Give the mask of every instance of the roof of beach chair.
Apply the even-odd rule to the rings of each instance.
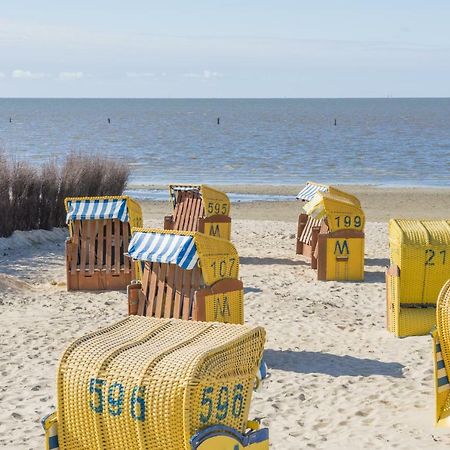
[[[239,258],[234,246],[230,241],[206,235],[202,233],[154,229],[132,229],[133,235],[128,248],[128,255],[136,260],[142,261],[175,264],[183,269],[190,270],[199,265],[202,271],[204,279],[207,285],[211,285],[217,281],[226,278],[238,279],[239,269]]]
[[[315,219],[327,218],[328,226],[331,231],[336,231],[342,229],[349,229],[364,230],[365,217],[360,205],[352,200],[352,196],[345,197],[340,195],[340,191],[335,191],[336,195],[326,192],[316,192],[312,200],[306,203],[303,208],[306,213]]]
[[[317,192],[328,192],[329,186],[313,182],[308,181],[305,186],[300,192],[297,196],[296,198],[304,201],[308,201],[312,200],[312,199]]]
[[[75,220],[90,220],[113,219],[117,219],[123,222],[130,222],[134,226],[141,226],[142,222],[142,214],[140,205],[131,198],[127,196],[103,196],[99,197],[69,197],[65,199],[65,207],[67,212],[66,221],[68,223]]]
[[[170,197],[173,204],[173,208],[175,208],[177,201],[177,193],[180,191],[192,191],[200,194],[203,199],[205,214],[206,218],[215,215],[230,215],[230,202],[228,197],[225,193],[205,185],[175,184],[170,184],[169,189]]]
[[[360,202],[358,198],[353,195],[336,188],[336,187],[330,185],[326,185],[308,181],[304,189],[298,194],[296,198],[305,201],[311,201],[317,193],[327,193],[334,197],[340,197],[349,201],[356,205],[360,206]]]
[[[450,221],[442,220],[399,219],[391,219],[389,223],[389,240],[391,245],[409,245],[424,246],[428,245],[435,246],[446,246],[450,245]]]

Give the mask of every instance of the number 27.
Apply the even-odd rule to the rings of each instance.
[[[436,254],[435,250],[431,249],[426,249],[425,252],[426,259],[425,264],[427,266],[434,266],[435,264],[434,259],[436,255]],[[442,265],[445,265],[446,261],[446,250],[443,250],[438,253],[442,256]]]

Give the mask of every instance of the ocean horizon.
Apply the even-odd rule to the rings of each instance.
[[[448,166],[450,158],[449,98],[372,98],[312,99],[43,99],[9,98],[0,100],[0,152],[17,159],[23,159],[38,165],[49,159],[59,159],[69,152],[98,153],[128,163],[131,172],[130,185],[181,183],[302,185],[307,180],[341,184],[368,184],[386,186],[448,186],[450,180]]]

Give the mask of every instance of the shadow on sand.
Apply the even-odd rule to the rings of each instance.
[[[244,294],[251,293],[258,293],[263,292],[262,289],[253,287],[244,287]]]
[[[371,359],[365,359],[349,356],[341,356],[327,353],[303,351],[286,351],[267,349],[264,353],[264,358],[269,368],[306,374],[319,373],[329,375],[334,377],[347,376],[361,376],[365,377],[374,375],[378,375],[399,378],[403,378],[402,370],[404,367],[402,364],[394,362],[383,362]]]
[[[310,266],[310,264],[305,261],[288,259],[286,258],[259,257],[240,257],[240,264],[259,265],[297,265]]]
[[[388,267],[390,264],[390,260],[387,258],[365,258],[365,265],[368,266],[377,266]]]

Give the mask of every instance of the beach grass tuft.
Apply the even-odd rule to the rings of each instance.
[[[128,180],[129,170],[127,165],[95,154],[89,155],[82,153],[72,153],[67,156],[61,164],[51,161],[47,162],[38,168],[23,161],[11,161],[4,155],[0,155],[0,212],[0,237],[8,237],[16,230],[50,229],[65,226],[64,197],[85,196],[122,195]]]

